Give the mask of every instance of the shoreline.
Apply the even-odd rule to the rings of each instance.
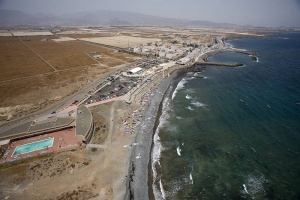
[[[173,82],[173,80],[177,78],[178,71],[175,71],[168,77],[162,80],[159,85],[151,99],[150,103],[147,110],[145,110],[144,116],[144,120],[141,125],[140,129],[139,129],[134,142],[139,144],[134,146],[133,146],[130,159],[129,174],[130,179],[128,183],[127,189],[129,190],[126,194],[125,199],[150,199],[149,191],[151,192],[153,188],[149,188],[149,164],[151,164],[151,153],[153,141],[153,132],[156,128],[156,123],[158,119],[159,122],[159,108],[162,102],[167,91],[170,87]]]
[[[130,177],[128,181],[127,189],[125,199],[154,199],[153,186],[152,165],[151,167],[152,158],[153,138],[159,124],[160,118],[162,114],[162,105],[164,100],[166,96],[170,92],[171,86],[177,86],[174,84],[179,82],[178,79],[184,73],[193,69],[195,65],[214,65],[232,67],[238,67],[244,65],[240,63],[229,64],[205,62],[208,57],[221,53],[226,52],[231,52],[242,53],[254,56],[258,55],[249,51],[242,51],[238,49],[227,49],[225,50],[214,50],[200,55],[198,59],[189,66],[184,68],[175,70],[170,76],[166,78],[161,81],[152,98],[149,106],[149,110],[144,110],[144,119],[139,129],[134,142],[140,144],[133,147],[130,158],[130,162],[128,177]],[[139,155],[140,159],[136,159]],[[198,60],[200,60],[204,61],[202,62]]]
[[[170,84],[168,88],[163,96],[159,105],[159,107],[154,126],[153,131],[152,139],[151,148],[149,155],[149,160],[150,160],[148,168],[148,184],[149,190],[148,188],[149,194],[149,199],[151,200],[155,200],[155,196],[153,188],[154,181],[152,165],[153,160],[152,156],[154,144],[154,140],[156,132],[159,127],[163,113],[164,103],[165,99],[169,97],[171,98],[171,94],[173,93],[176,88],[176,87],[181,80],[186,74],[186,69],[175,70],[174,72],[172,80],[170,80],[169,84]]]

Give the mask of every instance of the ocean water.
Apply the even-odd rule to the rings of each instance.
[[[155,199],[300,199],[300,34],[280,34],[271,39],[239,39],[226,42],[236,48],[246,49],[258,53],[259,62],[253,62],[249,56],[236,53],[224,53],[211,56],[209,60],[217,62],[240,62],[246,65],[238,68],[232,68],[209,66],[202,73],[205,79],[183,77],[172,94],[164,100],[163,110],[159,125],[154,136],[154,144],[152,152],[153,188]]]

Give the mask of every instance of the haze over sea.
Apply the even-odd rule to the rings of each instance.
[[[179,83],[174,93],[165,99],[159,126],[154,137],[154,145],[152,153],[155,181],[154,193],[157,199],[165,198],[170,199],[300,199],[300,58],[300,34],[279,34],[271,38],[229,40],[227,44],[232,45],[236,48],[246,49],[258,54],[259,62],[253,62],[249,56],[236,53],[224,53],[211,56],[209,60],[219,62],[236,62],[245,63],[244,67],[234,68],[207,66],[202,75],[207,78],[200,79],[185,76]]]

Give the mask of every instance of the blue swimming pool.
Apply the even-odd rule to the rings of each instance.
[[[48,147],[52,147],[53,145],[54,138],[49,138],[51,139],[48,139],[40,141],[27,144],[19,146],[17,146],[17,147],[12,155],[15,156],[15,155],[19,155],[35,151],[47,148]]]

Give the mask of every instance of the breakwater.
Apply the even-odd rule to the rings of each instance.
[[[195,65],[211,65],[218,66],[233,67],[239,67],[244,65],[241,63],[226,63],[210,62],[195,62]]]
[[[216,66],[235,67],[240,67],[244,65],[245,64],[239,63],[235,63],[211,62],[208,59],[208,57],[221,53],[228,52],[232,52],[244,54],[250,56],[252,60],[253,61],[257,62],[258,61],[258,57],[257,53],[256,53],[249,51],[237,49],[228,48],[226,49],[219,50],[215,50],[206,53],[196,60],[191,66],[192,67],[196,65],[209,65]]]

